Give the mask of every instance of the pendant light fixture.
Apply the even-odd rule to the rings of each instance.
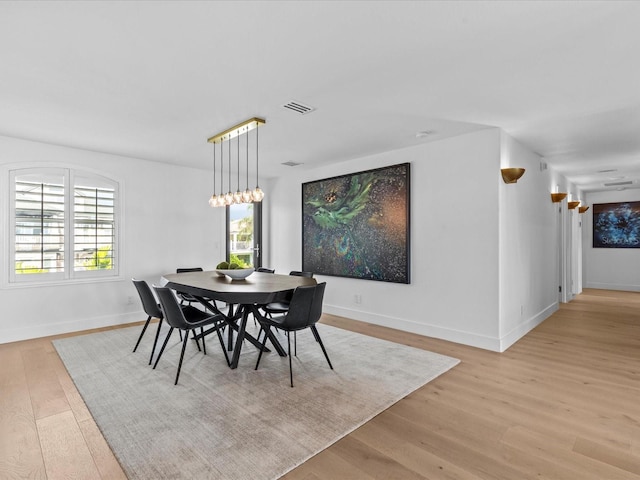
[[[209,201],[209,205],[213,207],[244,203],[259,202],[264,198],[264,193],[260,188],[258,182],[259,175],[258,126],[265,124],[265,120],[255,117],[209,138],[208,142],[214,144],[214,192]],[[252,191],[249,187],[249,131],[256,129],[256,186]],[[240,191],[240,173],[241,135],[246,135],[246,187],[245,191]],[[232,154],[231,141],[237,137],[236,168],[237,183],[235,192],[232,192],[231,181],[231,173]],[[217,175],[216,168],[217,161],[216,152],[216,144],[220,144],[220,193],[216,195],[216,179]],[[228,150],[227,193],[224,193],[224,143],[227,143]]]
[[[264,197],[264,192],[260,188],[258,184],[258,154],[259,150],[258,141],[258,130],[256,127],[256,186],[252,193],[252,198],[253,202],[261,202]]]
[[[216,195],[216,147],[214,144],[213,149],[213,194],[212,192],[211,197],[209,200],[209,206],[212,207],[217,207],[218,205],[218,195]]]
[[[240,134],[237,137],[237,188],[233,196],[233,200],[234,204],[242,204],[242,193],[240,190],[239,177],[240,179]]]
[[[246,184],[245,182],[246,188],[242,194],[242,203],[252,203],[252,192],[249,188],[249,136],[247,130],[246,139]]]
[[[231,191],[231,143],[229,143],[228,146],[228,191],[225,195],[225,205],[228,206],[232,204],[233,204],[233,195]]]
[[[219,174],[220,180],[220,192],[217,197],[216,207],[220,207],[224,206],[223,182],[223,162],[224,158],[223,153],[223,146],[220,142],[220,176]],[[215,143],[214,145],[214,151],[215,149]]]

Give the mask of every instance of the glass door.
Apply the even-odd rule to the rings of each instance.
[[[242,267],[252,266],[257,269],[262,266],[261,252],[262,244],[262,203],[239,204],[234,204],[226,207],[226,256],[228,262],[236,262]]]

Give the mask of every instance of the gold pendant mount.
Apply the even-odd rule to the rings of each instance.
[[[209,138],[208,138],[207,142],[216,144],[230,140],[238,136],[246,133],[258,127],[258,126],[266,123],[264,119],[254,117],[230,128]]]

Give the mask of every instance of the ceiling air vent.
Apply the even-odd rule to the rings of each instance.
[[[617,171],[617,169],[606,169],[602,170],[598,170],[597,173],[608,173]]]
[[[613,186],[617,186],[632,185],[633,183],[633,181],[623,181],[619,182],[615,182],[607,183],[602,184],[607,187]]]
[[[290,161],[286,161],[288,162],[283,162],[282,165],[293,167],[303,164],[301,163]]]
[[[284,108],[303,115],[311,112],[315,110],[316,108],[301,103],[296,101],[291,101],[281,106]]]

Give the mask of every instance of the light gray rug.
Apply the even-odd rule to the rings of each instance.
[[[244,345],[238,369],[228,369],[215,334],[207,338],[208,355],[204,356],[191,341],[187,348],[178,386],[173,386],[180,348],[176,331],[156,370],[147,365],[156,324],[150,326],[136,354],[131,351],[142,327],[132,327],[53,341],[54,345],[104,436],[130,479],[271,479],[278,478],[349,433],[413,391],[455,366],[459,361],[449,357],[319,324],[318,328],[335,370],[330,370],[320,348],[309,331],[298,332],[298,356],[294,358],[294,389],[289,386],[288,359],[279,357],[275,352],[264,354],[258,371],[253,371],[258,351],[248,343]]]

